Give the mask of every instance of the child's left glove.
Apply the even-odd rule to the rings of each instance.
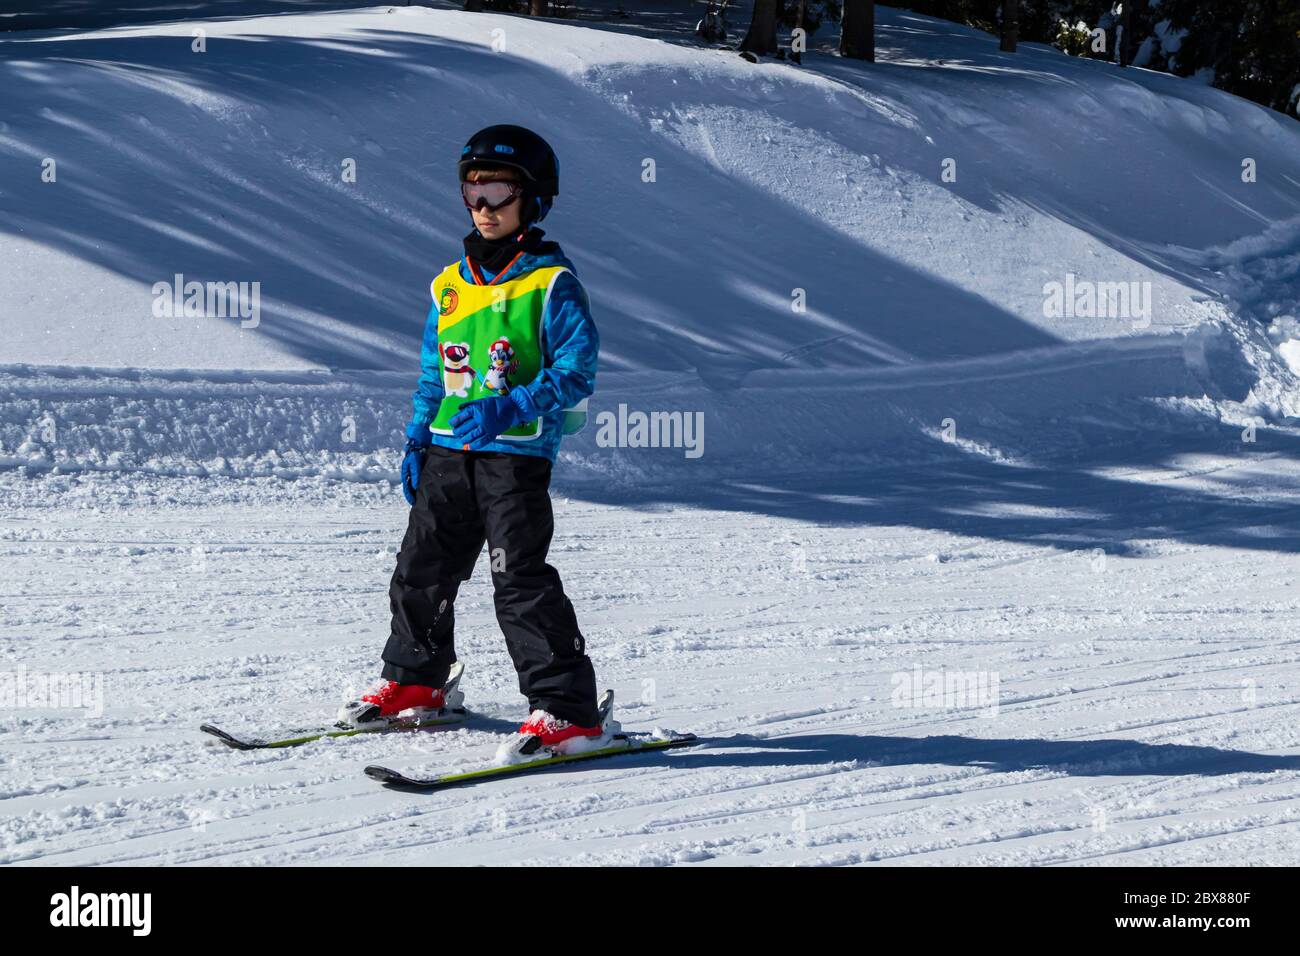
[[[414,506],[416,499],[416,491],[426,449],[430,447],[432,440],[430,429],[426,426],[411,422],[406,429],[407,440],[404,450],[405,454],[400,469],[404,496],[410,505]]]
[[[454,436],[469,450],[476,450],[492,441],[505,431],[517,425],[534,421],[538,416],[536,405],[526,388],[518,387],[503,396],[493,396],[464,403],[450,421]]]

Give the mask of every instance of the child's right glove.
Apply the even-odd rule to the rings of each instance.
[[[405,447],[405,454],[401,466],[401,479],[404,496],[411,506],[415,504],[419,475],[424,460],[425,450],[431,446],[432,440],[430,429],[426,426],[411,422],[406,429],[407,441]]]
[[[515,425],[535,421],[538,417],[537,407],[529,391],[521,386],[511,389],[507,395],[496,395],[463,403],[449,423],[457,440],[461,441],[465,450],[478,450]]]

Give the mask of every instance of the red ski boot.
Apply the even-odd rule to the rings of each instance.
[[[594,726],[578,726],[540,709],[535,709],[513,737],[503,741],[497,752],[497,765],[508,765],[532,760],[544,755],[574,755],[608,746],[621,732],[621,726],[613,717],[613,690],[606,690],[598,702],[597,709],[598,723]]]
[[[532,711],[528,718],[517,732],[521,735],[540,738],[541,746],[551,748],[577,737],[589,738],[601,736],[604,732],[601,726],[582,727],[560,719],[546,711],[541,709]]]
[[[379,717],[392,716],[405,710],[414,708],[429,709],[440,709],[446,704],[443,690],[421,685],[405,685],[390,681],[380,689],[374,693],[363,696],[360,700],[379,706],[374,716]]]
[[[395,716],[406,711],[440,711],[449,707],[459,707],[463,702],[463,695],[456,689],[463,671],[463,665],[458,662],[453,666],[448,679],[441,689],[422,685],[402,684],[390,681],[378,690],[344,706],[339,715],[340,722],[353,727]]]

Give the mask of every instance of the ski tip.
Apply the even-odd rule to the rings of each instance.
[[[207,723],[200,725],[199,730],[217,738],[221,742],[235,749],[243,750],[256,749],[256,747],[246,742],[241,740],[213,725]]]
[[[415,780],[397,771],[383,767],[371,765],[364,768],[364,772],[367,776],[391,789],[406,790],[426,790],[431,788],[434,784],[428,781]]]

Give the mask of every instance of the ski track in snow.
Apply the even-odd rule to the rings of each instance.
[[[360,775],[368,762],[421,771],[474,766],[525,711],[494,618],[483,562],[458,601],[458,649],[468,668],[464,689],[479,719],[463,728],[317,742],[294,750],[241,753],[208,742],[195,728],[204,719],[235,729],[314,724],[373,676],[386,631],[385,587],[406,509],[390,486],[323,481],[133,478],[144,505],[103,507],[104,475],[20,479],[4,474],[0,550],[6,569],[0,626],[6,658],[40,662],[45,671],[103,674],[104,716],[30,709],[0,716],[0,862],[53,864],[564,863],[1056,864],[1295,863],[1300,791],[1296,557],[1168,539],[1145,540],[1135,557],[1093,553],[915,527],[834,522],[834,504],[818,522],[686,505],[637,510],[557,496],[556,564],[576,605],[603,685],[617,689],[619,716],[631,730],[688,729],[707,739],[699,746],[434,794],[391,793]],[[917,667],[998,674],[999,708],[895,706],[891,677]],[[1214,481],[1243,469],[1277,511],[1271,534],[1295,534],[1296,478],[1277,462],[1219,462]],[[1204,470],[1165,482],[1183,491],[1212,480]]]

